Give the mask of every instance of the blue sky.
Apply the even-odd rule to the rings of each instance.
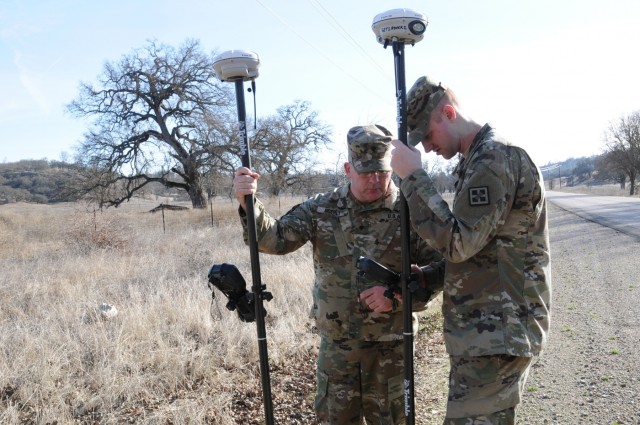
[[[376,42],[371,26],[375,14],[403,6],[428,15],[429,23],[424,40],[405,50],[407,89],[420,75],[428,75],[457,91],[467,113],[477,120],[494,124],[512,143],[524,147],[540,166],[555,161],[601,153],[605,128],[621,116],[640,109],[640,65],[637,53],[640,43],[640,2],[636,0],[454,0],[446,2],[363,0],[248,0],[244,1],[194,0],[128,0],[1,0],[0,13],[0,163],[28,159],[62,159],[65,151],[70,159],[89,123],[66,114],[64,106],[77,96],[80,81],[94,82],[107,61],[114,62],[152,39],[177,47],[188,38],[199,39],[205,51],[250,50],[260,55],[261,65],[257,86],[257,116],[272,115],[278,107],[300,99],[309,101],[322,120],[333,127],[334,146],[320,158],[328,166],[344,161],[346,131],[353,125],[380,123],[396,134],[393,53]]]

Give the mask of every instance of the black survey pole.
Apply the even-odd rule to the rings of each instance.
[[[407,43],[413,45],[422,39],[428,23],[426,16],[408,9],[392,9],[375,16],[372,27],[378,42],[383,44],[385,48],[391,43],[394,56],[397,109],[398,139],[404,144],[408,146],[408,136],[406,92],[404,48]],[[413,334],[412,291],[415,285],[411,280],[410,233],[410,221],[408,205],[404,194],[400,191],[399,199],[400,205],[401,249],[401,269],[400,278],[402,291],[403,311],[403,338],[405,417],[405,423],[411,425],[415,423],[414,385]]]
[[[401,234],[401,282],[403,306],[403,328],[404,386],[405,408],[405,423],[413,425],[415,421],[414,396],[413,328],[412,305],[412,294],[409,287],[411,271],[410,244],[410,222],[408,205],[404,194],[400,190]],[[404,50],[405,44],[401,41],[393,40],[392,44],[394,60],[396,87],[398,138],[403,144],[407,145],[407,118]]]
[[[267,345],[266,332],[263,306],[265,285],[262,284],[261,279],[254,204],[254,196],[250,194],[245,196],[247,220],[252,276],[252,288],[258,339],[263,398],[266,424],[270,425],[274,424]],[[235,79],[235,86],[239,126],[238,133],[240,140],[240,151],[243,167],[251,169],[250,147],[248,141],[246,123],[246,113],[244,95],[244,84],[243,79]]]

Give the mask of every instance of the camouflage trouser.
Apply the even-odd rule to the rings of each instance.
[[[368,425],[392,425],[404,423],[403,370],[403,340],[388,342],[339,341],[322,338],[320,345],[317,367],[317,389],[315,403],[315,410],[318,420],[322,425],[333,424],[361,424],[364,417]]]
[[[513,425],[515,421],[515,408],[520,403],[520,399],[533,359],[529,357],[518,357],[506,355],[469,357],[451,356],[450,361],[449,393],[446,417],[443,425]]]

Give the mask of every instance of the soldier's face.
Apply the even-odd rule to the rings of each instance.
[[[453,135],[452,128],[452,120],[443,114],[439,115],[432,112],[430,119],[429,132],[421,142],[425,153],[434,152],[448,160],[452,158],[458,153],[460,146],[457,140]]]
[[[422,147],[426,153],[433,152],[437,155],[441,156],[445,159],[452,159],[458,152],[459,145],[457,146],[455,138],[449,133],[448,121],[444,120],[440,120],[437,122],[432,118],[431,123],[429,126],[429,132],[422,141]]]
[[[391,179],[391,171],[378,171],[366,173],[358,173],[350,163],[345,163],[345,171],[351,183],[351,191],[354,197],[359,201],[363,203],[368,203],[373,202],[381,198],[387,193]]]
[[[423,149],[426,153],[433,152],[439,155],[448,160],[457,154],[456,149],[445,139],[440,138],[436,139],[431,138],[430,139],[428,135],[422,142]]]

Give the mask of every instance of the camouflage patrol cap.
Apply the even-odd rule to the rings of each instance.
[[[380,125],[368,125],[366,126],[357,126],[350,129],[347,135],[348,151],[348,157],[349,161],[359,173],[377,171],[382,170],[387,171],[391,171],[390,160],[390,154],[392,135],[387,129]]]
[[[407,94],[407,125],[409,132],[408,143],[415,146],[421,142],[429,132],[430,114],[444,96],[446,89],[440,83],[436,84],[425,76],[422,76],[416,81]]]

